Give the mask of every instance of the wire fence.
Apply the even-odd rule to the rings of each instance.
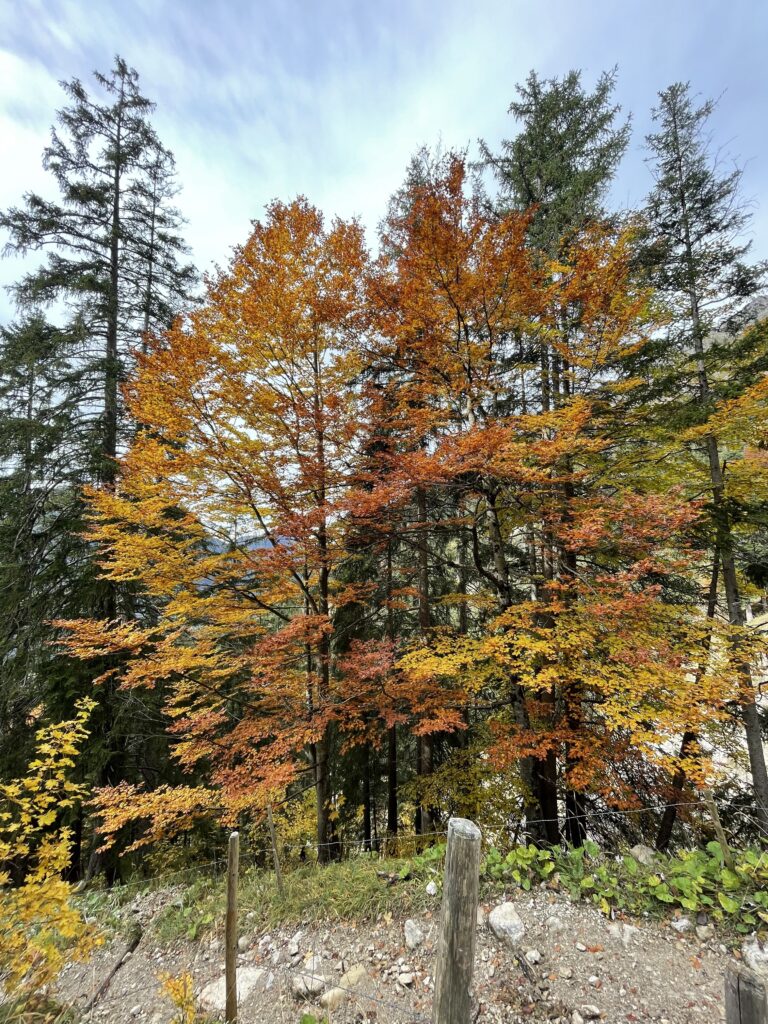
[[[277,854],[287,861],[286,867],[310,867],[324,863],[320,851],[327,850],[331,860],[365,859],[374,863],[390,860],[404,860],[422,853],[447,839],[447,829],[432,829],[421,833],[400,833],[367,839],[340,837],[323,844],[311,839],[294,842],[277,840]],[[669,810],[702,812],[702,820],[696,823],[696,827],[711,828],[709,803],[703,800],[688,800],[670,803],[662,803],[636,808],[584,810],[573,815],[572,819],[586,826],[593,822],[609,819],[620,821],[645,815],[658,814]],[[134,889],[161,887],[196,878],[222,875],[226,866],[224,857],[215,857],[211,860],[193,863],[175,870],[115,883],[109,890],[116,895]],[[562,825],[562,817],[524,818],[522,825],[515,830],[500,822],[476,822],[483,834],[486,846],[498,844],[502,850],[518,846],[525,842],[525,833],[534,826]],[[245,868],[270,871],[275,851],[269,842],[260,837],[247,843],[248,852],[242,863]],[[748,824],[755,834],[768,843],[768,830],[754,813],[738,808],[731,813]],[[630,842],[623,838],[600,837],[598,844],[605,855],[618,855],[627,851]],[[744,838],[728,825],[723,825],[729,841],[737,849],[744,845]],[[760,866],[768,861],[768,849],[761,856]]]
[[[416,978],[414,988],[393,984],[397,976],[381,974],[378,965],[369,970],[367,965],[364,985],[346,985],[343,977],[327,980],[328,989],[336,989],[344,994],[343,1006],[333,1012],[332,1019],[340,1024],[354,1020],[395,1020],[404,1024],[431,1021],[430,1008],[433,986],[427,984],[426,974]],[[158,874],[150,879],[137,879],[113,888],[115,896],[128,895],[141,889],[174,888],[202,880],[215,879],[223,873],[224,863],[219,857],[209,861]],[[295,1023],[296,1003],[285,963],[271,972],[264,958],[265,983],[275,995],[270,1001],[270,1020],[288,1024]],[[712,813],[711,802],[700,800],[618,810],[606,808],[585,811],[578,816],[586,821],[598,821],[614,815],[633,816],[663,812],[671,806],[682,812]],[[369,863],[372,870],[386,861],[372,849],[368,840],[342,839],[328,845],[346,855]],[[241,861],[242,868],[262,870],[267,885],[269,869],[262,859],[275,853],[271,845],[252,847]],[[416,852],[447,838],[447,830],[433,829],[425,834],[398,837],[398,841],[413,844]],[[731,816],[748,824],[758,835],[768,838],[768,831],[756,813],[736,807]],[[126,992],[119,985],[98,999],[94,1008],[103,1010],[126,1000]],[[282,853],[311,850],[316,854],[323,847],[308,842],[277,844]],[[741,887],[737,892],[745,907],[762,889]],[[768,865],[768,849],[761,851],[753,867],[757,871]],[[295,959],[288,965],[293,973],[300,973],[306,962]],[[739,838],[733,828],[725,827],[728,842],[737,842]],[[525,826],[550,823],[552,818],[526,820]],[[499,832],[499,823],[479,825],[484,831]],[[316,860],[309,860],[302,865],[306,868],[319,867]],[[613,851],[617,857],[626,851]]]

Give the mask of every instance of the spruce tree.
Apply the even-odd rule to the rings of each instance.
[[[603,216],[603,200],[629,141],[630,121],[619,122],[620,107],[612,102],[616,81],[616,69],[601,75],[593,91],[587,92],[582,85],[580,71],[572,70],[562,78],[542,79],[532,70],[525,83],[517,85],[518,98],[510,103],[509,110],[521,127],[514,139],[502,140],[500,153],[493,154],[486,142],[480,142],[484,162],[492,168],[498,181],[501,207],[525,210],[536,207],[530,230],[532,244],[554,257],[564,252],[574,233],[591,220]]]
[[[750,217],[739,196],[741,173],[737,166],[726,171],[711,150],[708,123],[715,105],[710,101],[698,105],[687,83],[676,83],[661,92],[653,115],[657,130],[648,136],[649,161],[656,181],[646,207],[651,236],[649,265],[653,281],[668,303],[672,314],[663,374],[671,399],[665,413],[686,424],[705,423],[719,398],[734,397],[766,367],[765,330],[752,330],[738,338],[735,333],[747,321],[766,268],[747,262],[750,244],[742,235]],[[738,540],[734,525],[748,516],[748,510],[736,509],[727,492],[726,454],[715,430],[703,436],[699,453],[707,468],[711,495],[710,508],[715,564],[719,563],[729,620],[736,626],[745,624],[737,567]],[[740,705],[756,802],[763,826],[768,825],[768,781],[759,713],[753,696]],[[742,667],[746,692],[752,693],[748,664]]]
[[[122,407],[121,384],[131,369],[132,352],[153,332],[165,328],[189,304],[196,274],[187,261],[180,214],[173,204],[176,188],[173,156],[160,142],[149,119],[154,105],[141,93],[137,73],[118,56],[109,74],[96,73],[93,93],[77,80],[61,84],[69,101],[59,113],[42,164],[54,177],[60,195],[54,201],[29,193],[20,206],[0,214],[0,227],[8,231],[7,254],[45,253],[43,264],[28,272],[13,288],[22,318],[2,335],[0,351],[0,442],[3,452],[0,486],[4,499],[0,515],[0,661],[6,669],[3,708],[23,722],[17,710],[44,702],[52,711],[91,684],[93,666],[84,671],[57,654],[50,620],[85,615],[110,618],[142,614],[130,590],[100,579],[91,546],[84,537],[83,485],[114,486],[120,453],[134,429]],[[146,750],[135,738],[141,720],[155,713],[134,698],[121,698],[107,682],[99,690],[101,698],[88,769],[99,782],[115,782],[142,764]]]

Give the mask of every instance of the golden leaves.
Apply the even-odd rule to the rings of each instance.
[[[11,886],[8,872],[0,873],[0,931],[4,937],[0,949],[0,968],[11,992],[21,987],[34,992],[56,977],[66,955],[83,960],[99,940],[93,927],[86,924],[72,902],[72,886],[61,878],[69,863],[72,834],[69,828],[49,829],[59,820],[60,812],[78,803],[84,797],[84,787],[71,781],[68,775],[88,734],[87,723],[94,706],[94,701],[83,699],[76,704],[77,713],[74,719],[43,727],[37,732],[36,755],[23,779],[0,783],[0,862],[26,862],[27,870],[21,885]]]

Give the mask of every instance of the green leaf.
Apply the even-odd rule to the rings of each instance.
[[[720,904],[727,913],[736,913],[740,907],[740,902],[720,891],[717,895],[718,900]]]

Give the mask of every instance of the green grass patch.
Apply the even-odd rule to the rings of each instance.
[[[387,913],[397,916],[417,914],[435,905],[435,898],[426,894],[426,883],[432,879],[440,884],[444,848],[438,847],[413,860],[361,858],[325,866],[303,866],[284,874],[284,894],[278,891],[274,872],[252,868],[241,874],[238,899],[240,922],[250,930],[265,930],[280,924],[308,924],[329,920],[374,920]],[[225,884],[223,879],[214,880],[201,877],[187,887],[184,892],[160,913],[153,926],[160,941],[168,942],[181,937],[194,940],[203,934],[223,927],[225,907]]]

